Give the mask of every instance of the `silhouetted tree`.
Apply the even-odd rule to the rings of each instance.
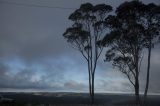
[[[73,20],[73,25],[67,29],[65,33],[63,35],[71,45],[72,47],[77,49],[83,56],[87,62],[88,67],[89,83],[89,90],[92,103],[94,102],[94,82],[95,72],[97,64],[97,62],[102,52],[103,48],[103,47],[98,46],[99,42],[100,39],[104,37],[106,30],[107,26],[106,28],[104,24],[104,19],[106,18],[108,13],[112,11],[112,7],[109,5],[104,4],[100,4],[93,6],[92,4],[88,3],[84,4],[82,4],[79,9],[78,9],[69,16],[69,18],[72,22]]]
[[[116,10],[116,15],[110,15],[110,16],[106,18],[106,25],[108,25],[110,27],[111,31],[110,33],[106,35],[102,41],[103,46],[107,45],[108,46],[111,48],[106,52],[106,61],[111,61],[113,65],[113,66],[118,67],[119,70],[126,75],[132,85],[134,86],[136,98],[137,103],[139,103],[139,75],[142,57],[142,51],[145,46],[145,38],[144,34],[145,30],[142,24],[140,24],[141,20],[141,18],[143,15],[145,9],[145,5],[142,3],[138,1],[133,1],[129,2],[125,2],[120,5]]]
[[[158,40],[160,36],[160,6],[154,5],[156,4],[151,3],[151,4],[146,5],[146,8],[144,12],[144,17],[140,19],[142,20],[142,25],[143,25],[145,29],[145,33],[146,45],[145,45],[147,49],[148,47],[148,57],[147,72],[146,85],[144,94],[144,98],[148,97],[147,96],[148,89],[149,85],[150,67],[150,63],[151,55],[152,47],[154,47],[154,45]]]

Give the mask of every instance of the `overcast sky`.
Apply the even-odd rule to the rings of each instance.
[[[84,59],[79,52],[71,48],[63,37],[62,35],[65,31],[67,27],[68,27],[72,24],[68,19],[68,17],[75,9],[79,7],[81,3],[89,2],[94,4],[105,3],[113,6],[114,9],[121,3],[127,0],[0,0],[0,92],[3,91],[53,91],[63,91],[88,92],[88,77],[87,66]],[[97,68],[96,73],[95,86],[96,92],[132,92],[133,88],[125,76],[118,71],[112,67],[110,63],[105,63],[103,60],[105,55],[102,55]],[[153,51],[152,55],[151,64],[151,79],[149,90],[150,93],[155,93],[160,92],[160,54],[160,46],[156,46]],[[147,56],[144,51],[144,57],[142,71],[140,77],[141,91],[143,91],[146,74],[146,62]],[[160,5],[160,0],[142,0],[146,3],[153,2]],[[35,7],[22,5],[16,5],[18,4],[26,4],[30,5],[33,4],[37,5],[48,6],[48,7]],[[49,8],[49,7],[64,7],[62,8]],[[63,9],[65,8],[73,8],[71,9]],[[8,1],[6,2],[1,2],[2,1]]]

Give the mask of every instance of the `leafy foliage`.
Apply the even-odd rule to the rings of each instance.
[[[110,33],[105,36],[101,42],[102,46],[106,46],[110,48],[108,50],[106,53],[106,57],[105,61],[108,61],[113,63],[111,64],[115,67],[125,75],[126,75],[128,79],[135,89],[135,92],[137,103],[139,102],[139,74],[141,65],[141,61],[143,56],[142,54],[142,50],[145,48],[146,42],[146,37],[145,32],[146,30],[142,23],[144,18],[146,7],[142,2],[136,1],[132,1],[130,2],[125,2],[120,5],[116,10],[116,13],[117,14],[108,16],[105,20],[105,25],[110,28]]]
[[[73,25],[71,27],[67,28],[66,32],[63,35],[66,40],[70,43],[72,47],[80,51],[80,52],[86,60],[87,62],[89,77],[89,85],[90,95],[92,99],[92,103],[93,102],[94,94],[94,79],[97,62],[102,52],[103,48],[101,45],[101,39],[105,36],[107,27],[106,27],[105,23],[105,19],[108,15],[108,13],[112,11],[112,7],[108,5],[104,4],[100,4],[93,6],[93,5],[89,3],[84,3],[86,4],[82,4],[79,9],[75,10],[69,17],[70,20],[73,21]]]
[[[113,62],[112,63],[113,66],[118,68],[119,70],[120,71],[126,75],[133,86],[134,86],[136,95],[139,95],[139,74],[141,65],[142,57],[143,57],[142,52],[144,48],[148,48],[149,50],[147,74],[147,84],[148,84],[149,78],[150,57],[151,51],[151,47],[154,47],[154,44],[159,40],[160,36],[160,6],[154,5],[156,4],[151,3],[147,5],[142,3],[143,2],[136,1],[132,1],[130,2],[125,2],[120,5],[116,10],[116,15],[112,15],[108,16],[105,20],[105,25],[111,29],[110,33],[105,36],[101,42],[101,45],[109,47],[108,51],[106,53],[106,57],[105,61]],[[148,89],[148,85],[147,85],[146,89]]]

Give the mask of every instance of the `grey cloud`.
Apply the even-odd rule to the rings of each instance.
[[[66,13],[61,14],[61,12],[55,12],[51,10],[39,9],[28,8],[26,7],[12,6],[4,4],[0,4],[1,5],[1,9],[0,13],[2,13],[0,22],[2,23],[0,26],[0,37],[1,41],[0,43],[1,51],[0,53],[1,57],[17,56],[17,55],[22,57],[21,58],[34,60],[35,58],[50,57],[59,55],[67,50],[66,42],[64,40],[62,36],[63,32],[65,29],[64,22],[68,20],[67,19],[66,17],[65,21],[63,17],[65,17],[69,15]],[[55,21],[57,20],[62,20],[60,21]]]
[[[95,88],[98,93],[98,91],[105,92],[133,92],[134,89],[133,88],[129,81],[124,74],[123,74],[115,69],[115,70],[113,69],[109,69],[111,70],[103,71],[100,73],[98,74],[100,74],[98,78],[98,75],[95,80]]]
[[[80,83],[72,80],[68,81],[64,84],[64,86],[65,88],[69,90],[74,90],[85,91],[87,87],[84,83]]]
[[[30,81],[30,80],[33,74],[32,73],[28,73],[27,70],[22,71],[18,73],[15,75],[11,75],[9,71],[9,70],[4,69],[3,67],[6,67],[1,65],[0,70],[1,75],[0,78],[0,88],[18,88],[16,89],[23,88],[28,88],[32,86],[32,87],[36,87],[33,85],[35,84]]]
[[[50,84],[51,82],[47,82],[45,78],[44,77],[36,79],[36,74],[38,73],[34,70],[28,69],[21,70],[15,74],[11,73],[10,68],[9,68],[6,66],[2,64],[0,64],[0,89],[4,88],[21,89],[43,89],[50,88],[54,89],[54,87],[57,87]],[[52,78],[52,82],[53,81],[54,78]],[[53,75],[55,74],[49,73]],[[50,79],[50,77],[47,78]],[[44,74],[43,76],[45,76]]]

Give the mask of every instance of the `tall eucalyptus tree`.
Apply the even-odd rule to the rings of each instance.
[[[69,16],[69,20],[73,21],[73,25],[71,27],[67,28],[65,33],[63,35],[66,40],[71,44],[71,46],[79,51],[85,59],[87,63],[88,68],[89,82],[89,91],[92,103],[94,102],[94,81],[96,68],[98,60],[103,50],[103,47],[97,46],[99,45],[99,41],[103,38],[106,32],[106,28],[107,28],[104,24],[105,19],[112,10],[112,7],[109,5],[104,4],[100,4],[93,6],[93,5],[89,3],[84,3],[86,4],[82,4],[79,9],[76,10]]]

